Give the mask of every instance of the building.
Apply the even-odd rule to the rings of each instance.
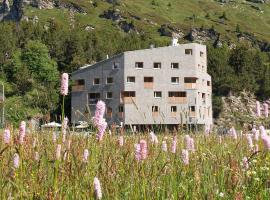
[[[109,124],[122,122],[126,125],[139,125],[162,124],[172,125],[181,124],[193,124],[210,126],[212,123],[212,102],[211,77],[207,72],[207,59],[206,46],[194,43],[177,45],[173,40],[173,45],[164,47],[145,49],[125,52],[92,65],[86,66],[72,73],[72,80],[74,80],[74,84],[72,88],[72,122],[76,123],[81,120],[84,120],[83,114],[90,108],[91,113],[94,113],[96,101],[100,99],[107,104],[106,119]]]

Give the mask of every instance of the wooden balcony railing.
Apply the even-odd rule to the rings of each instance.
[[[154,117],[158,117],[159,116],[159,112],[152,112],[152,116]]]
[[[183,104],[187,103],[187,97],[168,97],[168,103],[175,104]]]
[[[144,82],[144,88],[147,89],[153,89],[153,82]]]
[[[134,100],[137,98],[133,97],[122,97],[120,103],[129,104],[131,104],[136,101]]]
[[[196,112],[192,111],[189,112],[189,117],[196,117]]]
[[[197,84],[195,83],[186,83],[184,85],[186,90],[187,89],[198,89],[197,86]]]
[[[72,92],[80,92],[85,90],[85,86],[83,85],[75,85],[73,86],[72,87]]]
[[[177,116],[177,112],[171,112],[171,117],[176,117]]]

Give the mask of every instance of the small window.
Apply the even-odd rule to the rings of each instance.
[[[80,79],[75,81],[75,85],[82,86],[86,85],[85,84],[85,80],[84,79]]]
[[[112,68],[115,69],[119,69],[120,68],[120,64],[118,62],[114,62]]]
[[[171,83],[175,84],[179,84],[179,77],[171,77]]]
[[[161,98],[162,96],[162,92],[160,91],[155,91],[154,93],[154,97],[157,98]]]
[[[118,108],[119,113],[120,112],[124,112],[124,108],[123,105],[120,105]]]
[[[136,62],[135,65],[136,68],[141,69],[143,68],[143,62]]]
[[[200,51],[200,57],[204,57],[204,52]]]
[[[190,106],[189,108],[191,112],[195,112],[195,106]]]
[[[198,78],[194,77],[184,77],[184,83],[196,83],[196,82]]]
[[[207,86],[211,86],[211,82],[209,81],[207,81]]]
[[[168,92],[168,96],[171,97],[186,97],[186,92]]]
[[[192,53],[192,49],[185,49],[185,54],[188,55],[192,55],[193,51]]]
[[[112,116],[112,108],[111,107],[107,107],[106,110],[107,112],[106,113],[108,118],[111,118]]]
[[[100,93],[89,93],[88,96],[89,104],[96,104],[97,102],[100,98]]]
[[[112,95],[113,97],[112,92],[107,92],[106,95],[106,99],[112,99]]]
[[[144,77],[144,82],[148,82],[146,83],[152,82],[150,83],[154,82],[154,78],[152,77]]]
[[[107,77],[106,82],[106,84],[113,84],[113,78],[111,77]]]
[[[127,78],[127,82],[130,83],[135,83],[135,77],[133,76],[128,76]]]
[[[100,79],[99,78],[95,78],[93,82],[94,85],[99,85],[100,83]]]
[[[206,94],[204,93],[202,93],[202,98],[204,104],[206,100]]]
[[[159,111],[159,107],[157,106],[152,106],[152,112],[158,112]]]
[[[171,68],[174,69],[179,69],[179,63],[171,63]]]
[[[159,62],[155,62],[153,66],[154,69],[161,69],[161,63]]]
[[[134,91],[124,91],[121,93],[122,97],[136,97],[136,92]]]
[[[171,106],[171,112],[173,112],[173,113],[177,112],[177,106]]]

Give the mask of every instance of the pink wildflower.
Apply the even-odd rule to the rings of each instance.
[[[261,115],[261,111],[260,102],[258,101],[256,101],[256,114],[259,118]]]
[[[234,139],[236,140],[237,138],[237,133],[234,127],[232,127],[229,131],[230,134],[233,138]]]
[[[57,138],[56,133],[57,132],[53,132],[52,135],[52,139],[53,143],[56,143]]]
[[[89,152],[88,149],[84,149],[83,158],[83,162],[85,163],[89,162],[88,161]]]
[[[11,133],[10,135],[10,130],[9,129],[5,129],[4,132],[3,136],[3,140],[5,144],[9,144],[10,143]]]
[[[171,151],[172,153],[176,153],[177,139],[177,137],[175,136],[172,143]]]
[[[68,85],[69,75],[67,73],[63,73],[61,77],[61,87],[60,91],[61,95],[66,96],[68,93]]]
[[[140,148],[141,160],[143,160],[147,158],[148,151],[147,148],[147,142],[144,140],[140,140]]]
[[[254,145],[253,146],[253,141],[251,135],[247,135],[247,139],[248,145],[251,151],[253,149]]]
[[[40,153],[36,152],[35,153],[34,159],[37,161],[39,161],[39,160],[40,156],[39,158],[39,154]]]
[[[102,140],[107,126],[107,124],[104,118],[102,117],[104,117],[105,109],[106,106],[104,102],[102,101],[98,101],[96,105],[95,115],[93,119],[94,124],[98,129],[97,140],[100,141]]]
[[[269,115],[269,107],[267,103],[265,103],[263,104],[264,110],[264,116],[267,118]]]
[[[19,143],[22,144],[23,144],[26,132],[26,124],[23,120],[20,124],[19,131]]]
[[[259,145],[257,144],[255,144],[254,153],[258,152],[259,150]]]
[[[259,130],[256,130],[256,131],[254,135],[254,140],[257,141],[259,140]]]
[[[70,150],[71,146],[71,140],[69,139],[67,143],[67,150]]]
[[[270,136],[266,135],[263,135],[262,138],[264,145],[267,150],[270,150]]]
[[[264,126],[261,125],[259,128],[261,134],[261,138],[262,137],[267,134],[265,129]]]
[[[119,136],[119,138],[118,143],[119,141],[119,146],[123,146],[124,144],[124,137],[123,136]]]
[[[59,160],[60,160],[61,156],[61,144],[59,144],[57,145],[56,154],[56,159]]]
[[[188,165],[189,163],[189,154],[188,150],[184,149],[182,151],[182,160],[185,165]]]
[[[98,178],[96,176],[94,179],[94,188],[95,198],[99,200],[102,198],[102,194],[100,182]]]
[[[242,164],[245,169],[248,169],[249,168],[249,164],[248,159],[247,157],[244,157],[242,161]]]
[[[141,149],[140,144],[135,144],[135,156],[136,160],[140,161],[141,159]]]
[[[20,159],[18,154],[16,153],[15,152],[13,159],[13,165],[15,169],[16,167],[16,170],[19,166],[19,159]]]
[[[166,141],[162,141],[162,151],[167,152],[167,145]]]

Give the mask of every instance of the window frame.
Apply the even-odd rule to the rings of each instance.
[[[136,77],[134,76],[127,76],[126,82],[129,83],[135,83],[136,81]],[[131,82],[127,80],[130,78],[134,78],[134,82]]]
[[[100,78],[94,78],[93,81],[93,85],[100,85],[101,83]],[[96,80],[98,80],[98,84],[95,83]]]
[[[135,62],[135,68],[138,69],[143,69],[144,67],[144,62]],[[142,65],[142,67],[138,67],[141,63]]]
[[[154,91],[154,98],[158,99],[162,98],[162,91]],[[160,96],[155,95],[158,93],[160,93]]]
[[[171,84],[173,84],[178,85],[180,81],[179,77],[171,77]],[[173,82],[173,78],[174,78],[179,81],[176,82]]]
[[[153,69],[161,69],[162,67],[162,66],[161,62],[154,62],[153,65]],[[160,67],[155,67],[155,64],[158,64],[159,66]]]
[[[171,65],[171,69],[176,70],[180,69],[180,65],[179,62],[172,62]],[[175,64],[177,64],[177,68],[174,67]]]

